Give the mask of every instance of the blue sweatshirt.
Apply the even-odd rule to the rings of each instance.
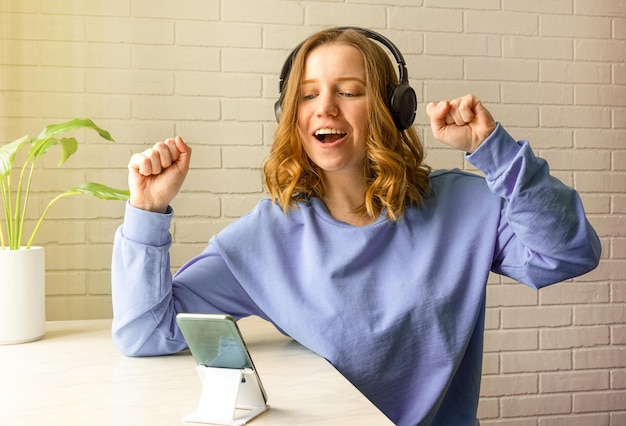
[[[212,238],[204,251],[186,264],[171,278],[169,258],[171,211],[163,215],[127,207],[125,218],[115,237],[112,272],[114,318],[112,335],[122,352],[133,357],[173,353],[187,347],[174,319],[178,312],[219,312],[241,317],[255,314],[273,323],[280,330],[328,360],[397,425],[475,425],[479,394],[484,326],[486,283],[490,271],[505,275],[536,289],[583,274],[597,266],[601,249],[599,239],[587,220],[577,192],[550,176],[547,162],[534,156],[527,142],[515,142],[500,125],[467,160],[484,173],[484,177],[455,170],[432,173],[430,181],[434,194],[422,208],[410,207],[399,222],[389,222],[383,214],[371,226],[355,227],[333,219],[319,199],[312,198],[287,215],[269,200],[261,200],[255,208]]]

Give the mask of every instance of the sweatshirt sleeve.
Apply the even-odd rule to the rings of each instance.
[[[171,353],[184,349],[184,343],[175,336],[160,343],[157,338],[159,328],[172,328],[173,324],[163,323],[173,308],[167,295],[171,293],[171,282],[169,251],[171,244],[171,237],[169,230],[172,218],[171,207],[166,214],[142,211],[127,204],[123,223],[118,229],[115,235],[113,250],[111,275],[112,281],[113,323],[113,339],[122,352],[127,355],[151,355],[159,353]]]
[[[115,343],[126,356],[147,356],[174,353],[186,348],[186,343],[176,323],[176,313],[182,312],[229,313],[239,318],[255,312],[255,307],[246,293],[235,279],[219,254],[210,245],[199,255],[192,259],[172,278],[169,251],[172,242],[169,231],[173,214],[171,207],[165,214],[142,211],[127,204],[124,221],[115,234],[112,261],[112,298],[114,314],[112,332]]]
[[[578,193],[549,174],[549,167],[546,161],[535,156],[527,141],[516,142],[500,124],[474,153],[466,155],[467,160],[484,173],[490,191],[503,200],[503,207],[492,271],[503,274],[535,288],[541,287],[581,275],[595,268],[600,260],[601,248],[599,238],[587,219]]]

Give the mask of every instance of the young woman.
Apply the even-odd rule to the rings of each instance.
[[[169,262],[171,203],[188,171],[191,149],[177,136],[132,157],[128,168],[131,196],[123,224],[116,234],[112,269],[115,341],[126,355],[137,356],[174,353],[187,347],[175,322],[177,312],[210,312],[260,316],[329,361],[397,425],[475,425],[479,397],[487,279],[490,271],[503,274],[537,289],[593,270],[600,258],[600,242],[585,217],[577,192],[550,176],[547,164],[534,156],[527,141],[515,142],[474,95],[427,105],[434,137],[467,153],[466,159],[485,174],[485,178],[455,170],[432,173],[422,162],[424,150],[414,129],[397,116],[390,94],[399,83],[394,65],[370,33],[357,29],[329,29],[309,37],[291,56],[279,103],[280,118],[272,151],[264,167],[270,197],[211,239],[206,249],[171,277]]]

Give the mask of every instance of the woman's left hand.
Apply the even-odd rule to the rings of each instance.
[[[430,119],[431,129],[435,138],[452,147],[470,153],[474,152],[480,145],[496,128],[496,123],[490,112],[483,106],[481,100],[470,94],[463,97],[448,101],[442,101],[438,103],[432,102],[427,105],[426,111]]]

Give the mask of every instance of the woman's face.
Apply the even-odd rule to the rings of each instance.
[[[366,75],[362,53],[356,47],[335,43],[328,43],[315,48],[308,53],[305,63],[301,85],[301,96],[298,107],[298,129],[303,142],[303,148],[311,160],[328,176],[334,173],[358,173],[362,177],[363,160],[366,154],[366,140],[368,109],[368,102],[366,90]]]

